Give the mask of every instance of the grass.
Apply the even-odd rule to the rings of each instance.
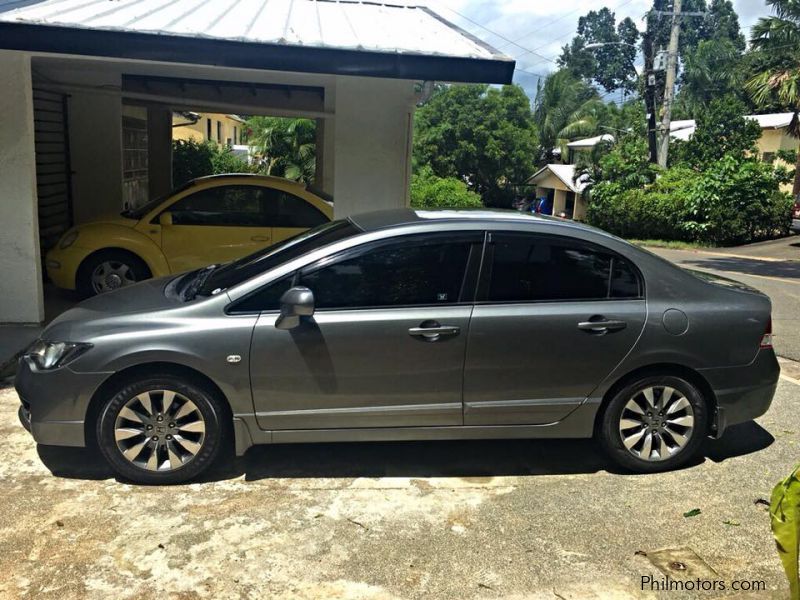
[[[645,239],[646,240],[634,239],[628,239],[627,241],[633,244],[645,247],[664,248],[682,250],[705,249],[711,248],[710,246],[698,243],[681,241],[669,240]]]

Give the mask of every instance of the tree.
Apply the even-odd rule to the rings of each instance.
[[[172,178],[174,186],[179,186],[193,179],[214,174],[251,172],[252,168],[247,162],[235,156],[229,148],[225,146],[221,147],[210,141],[199,142],[192,140],[174,140],[172,144]]]
[[[442,178],[435,175],[430,167],[426,165],[412,175],[410,188],[411,206],[415,208],[427,209],[456,208],[479,208],[483,206],[479,195],[468,190],[464,182],[454,177]]]
[[[539,132],[539,161],[542,163],[553,162],[553,150],[558,149],[565,155],[567,142],[582,137],[588,137],[596,134],[606,107],[596,90],[565,68],[548,75],[544,82],[539,84],[535,101],[533,116]]]
[[[751,29],[751,43],[760,62],[762,70],[747,83],[746,87],[756,104],[763,107],[779,106],[794,113],[787,132],[796,139],[800,138],[800,4],[796,0],[767,0],[775,15],[760,19]],[[798,154],[792,194],[795,199],[800,199],[800,154]]]
[[[631,18],[625,18],[617,24],[614,13],[607,8],[596,11],[591,11],[578,20],[578,33],[569,44],[564,46],[558,61],[559,66],[567,69],[576,77],[582,79],[588,83],[596,83],[608,92],[620,89],[632,91],[636,88],[637,75],[634,64],[637,51],[635,46],[640,34]],[[597,47],[586,49],[589,44],[603,44]]]
[[[267,174],[310,183],[314,180],[316,161],[316,125],[313,120],[298,118],[266,117],[252,117],[247,121],[248,131],[248,143],[255,147],[258,155],[259,171]]]
[[[414,125],[414,165],[416,170],[428,165],[436,176],[445,178],[452,177],[464,182],[470,190],[479,194],[487,205],[510,205],[512,195],[509,185],[525,181],[533,173],[537,136],[528,98],[519,86],[505,86],[499,89],[483,85],[455,85],[436,90],[428,102],[416,111]]]
[[[711,164],[728,155],[739,161],[756,156],[756,143],[761,135],[761,129],[756,121],[744,118],[745,110],[744,104],[733,96],[728,96],[713,100],[697,115],[695,132],[686,143],[676,143],[672,158],[672,164],[682,164],[699,171],[705,171]]]
[[[728,38],[702,40],[693,50],[687,51],[685,58],[681,85],[676,102],[676,114],[689,118],[702,111],[713,99],[725,96],[734,96],[742,100],[747,98],[743,92],[744,76],[742,65],[742,53],[735,43]]]

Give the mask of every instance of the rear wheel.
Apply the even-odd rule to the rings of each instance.
[[[77,289],[82,296],[87,297],[115,290],[149,278],[151,274],[149,268],[140,258],[129,252],[118,250],[104,250],[89,256],[80,267],[76,279]]]
[[[156,484],[173,484],[192,479],[207,469],[217,457],[222,445],[224,409],[214,393],[197,384],[169,374],[151,377],[124,385],[108,402],[101,412],[97,425],[97,436],[101,452],[113,469],[123,477],[139,483]]]
[[[645,376],[632,382],[616,393],[605,410],[598,432],[599,440],[610,457],[624,468],[638,472],[655,472],[673,469],[684,464],[696,455],[703,440],[706,436],[708,419],[706,402],[698,388],[683,377],[665,376]]]

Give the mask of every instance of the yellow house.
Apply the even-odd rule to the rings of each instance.
[[[236,115],[230,114],[183,112],[174,112],[172,118],[172,134],[173,140],[213,141],[221,145],[233,146],[241,144],[245,125],[245,120]]]
[[[527,184],[535,187],[535,196],[537,200],[542,199],[546,201],[547,210],[543,212],[564,218],[579,220],[584,220],[586,213],[586,200],[584,192],[587,183],[579,178],[575,182],[575,165],[555,164],[547,164],[528,179]]]

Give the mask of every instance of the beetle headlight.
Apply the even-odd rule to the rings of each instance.
[[[92,344],[83,343],[61,342],[50,342],[41,340],[37,340],[28,349],[24,355],[30,358],[38,369],[43,370],[51,370],[65,365],[74,360],[91,348]]]
[[[66,233],[63,237],[59,243],[59,249],[65,249],[69,247],[74,244],[77,239],[79,234],[78,230],[73,230]]]

